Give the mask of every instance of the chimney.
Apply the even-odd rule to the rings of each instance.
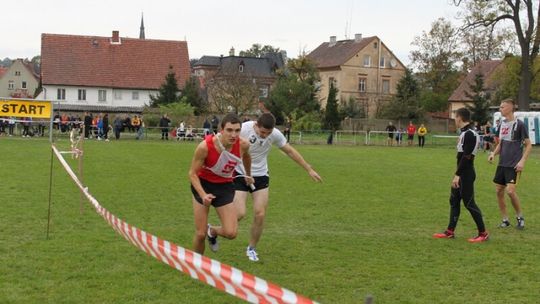
[[[330,36],[329,47],[331,47],[335,45],[336,43],[336,36]]]
[[[120,43],[119,32],[120,31],[114,30],[116,31],[112,31],[112,34],[111,43],[115,44],[119,44]]]
[[[362,39],[362,35],[361,33],[357,33],[356,35],[355,33],[355,42],[360,42]]]
[[[230,51],[229,52],[229,56],[235,56],[235,51],[234,47],[231,47]]]

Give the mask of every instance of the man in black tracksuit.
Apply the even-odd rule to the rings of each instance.
[[[474,159],[479,147],[479,136],[474,130],[474,126],[470,122],[470,111],[464,107],[457,110],[455,120],[456,126],[461,130],[457,147],[457,169],[453,178],[450,199],[450,219],[447,229],[442,233],[437,233],[432,236],[436,238],[454,238],[454,232],[457,225],[460,213],[460,204],[462,199],[464,205],[470,213],[478,228],[478,236],[468,239],[468,241],[474,243],[487,241],[489,236],[485,228],[481,212],[474,199],[474,183],[476,176],[474,168]]]

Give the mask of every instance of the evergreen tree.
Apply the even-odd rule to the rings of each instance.
[[[162,105],[173,103],[179,101],[179,90],[177,82],[175,73],[172,66],[173,65],[169,66],[169,71],[165,78],[165,82],[160,86],[157,96],[150,96],[152,101],[150,106],[155,107]]]
[[[186,81],[184,88],[182,92],[182,96],[181,100],[186,103],[190,105],[194,108],[195,115],[199,115],[206,112],[206,105],[203,100],[199,94],[198,82],[196,78],[192,77]]]
[[[490,117],[489,110],[490,105],[489,98],[489,93],[485,93],[483,74],[476,74],[474,83],[469,85],[470,91],[474,92],[472,94],[466,91],[466,96],[472,99],[472,104],[466,106],[471,112],[471,121],[478,123],[482,125],[486,124]]]
[[[340,125],[340,119],[339,115],[338,110],[337,98],[336,98],[338,90],[335,88],[333,83],[331,83],[330,86],[328,97],[325,110],[324,121],[324,127],[329,130],[335,130],[339,129]]]
[[[406,69],[405,74],[399,81],[397,85],[397,91],[396,95],[391,102],[384,107],[383,112],[383,117],[393,119],[411,119],[416,120],[422,117],[423,113],[423,109],[420,106],[420,88],[410,69]]]

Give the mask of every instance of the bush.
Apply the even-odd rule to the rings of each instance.
[[[294,126],[294,129],[301,131],[312,130],[317,131],[321,130],[322,126],[321,120],[322,120],[320,113],[314,112],[307,114],[303,116],[295,122]]]

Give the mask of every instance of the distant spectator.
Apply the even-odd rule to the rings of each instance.
[[[408,142],[408,146],[413,146],[414,136],[416,132],[416,126],[410,121],[408,126],[407,128]]]
[[[23,130],[22,137],[30,137],[30,132],[31,118],[27,117],[26,117],[21,120],[23,120],[22,124],[23,126]]]
[[[144,131],[145,125],[144,121],[142,116],[139,117],[140,122],[139,129],[138,127],[136,139],[138,140],[143,138]]]
[[[395,134],[396,145],[398,146],[401,146],[402,142],[402,137],[404,132],[403,128],[401,128],[395,132],[396,136]]]
[[[425,144],[425,137],[427,133],[428,132],[426,126],[425,128],[424,124],[421,124],[417,131],[418,135],[418,145],[423,148]]]
[[[193,129],[191,125],[190,124],[186,130],[185,136],[186,140],[191,141],[193,141],[195,136],[193,133]]]
[[[210,134],[211,125],[209,121],[208,122],[208,118],[206,118],[203,124],[204,136],[206,136]]]
[[[185,126],[185,125],[184,121],[181,121],[178,128],[177,128],[176,132],[176,136],[177,140],[184,140],[186,135]]]
[[[60,120],[60,129],[62,133],[66,133],[64,132],[68,131],[68,125],[70,120],[67,114],[66,115],[65,113],[61,115]]]
[[[5,127],[7,124],[7,119],[3,117],[0,117],[0,137],[4,132],[5,134]]]
[[[108,132],[110,128],[109,125],[109,118],[107,113],[105,113],[103,117],[102,123],[103,127],[103,137],[107,142],[109,141],[108,136]]]
[[[138,116],[137,115],[133,115],[135,116],[131,119],[131,124],[134,130],[137,131],[138,131],[138,130],[140,126],[140,120]]]
[[[92,122],[93,117],[92,116],[89,112],[85,112],[84,121],[84,138],[87,139],[91,136]]]
[[[8,132],[9,136],[13,136],[14,132],[14,128],[16,123],[15,117],[10,117],[8,121]]]
[[[113,121],[113,127],[116,141],[117,140],[119,140],[121,135],[121,131],[123,127],[123,121],[122,119],[118,114]]]
[[[159,122],[159,126],[161,129],[161,140],[168,140],[168,135],[169,131],[170,123],[171,122],[167,115],[168,114],[163,114]]]
[[[290,134],[292,126],[291,118],[287,117],[285,123],[284,131],[283,134],[286,138],[288,143],[290,143]]]
[[[396,128],[391,121],[390,121],[385,130],[387,131],[388,136],[387,141],[387,145],[392,147],[394,138],[394,133],[395,133],[397,129]]]
[[[218,117],[215,115],[214,115],[211,121],[211,123],[212,129],[214,134],[217,134],[218,131],[219,121]]]

